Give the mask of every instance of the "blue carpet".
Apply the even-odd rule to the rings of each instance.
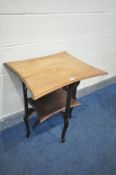
[[[48,120],[39,125],[36,129],[32,131],[31,137],[29,139],[25,138],[25,128],[23,123],[18,124],[10,128],[5,129],[0,132],[0,175],[62,175],[116,175],[116,83],[81,98],[78,100],[83,104],[79,107],[76,107],[73,111],[73,116],[70,122],[66,137],[66,141],[63,145],[60,141],[60,137],[63,124],[63,120],[60,114],[55,115]],[[32,119],[30,122],[34,122]]]

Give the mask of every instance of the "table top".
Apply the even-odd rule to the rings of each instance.
[[[25,84],[30,91],[32,95],[33,100],[35,100],[53,91],[70,84],[81,80],[86,79],[97,76],[106,74],[106,72],[89,65],[74,57],[68,53],[64,51],[59,53],[42,57],[37,58],[27,59],[19,61],[13,61],[5,63],[5,67],[6,66],[16,74]]]

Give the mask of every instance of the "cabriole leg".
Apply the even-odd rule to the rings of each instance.
[[[72,89],[72,98],[74,98],[76,100],[77,87],[79,86],[80,82],[79,80],[78,82],[74,83]],[[69,118],[70,117],[71,119],[72,116],[73,106],[70,110]]]
[[[28,104],[27,93],[27,89],[24,83],[23,84],[23,88],[24,102],[24,113],[25,111],[24,117],[24,121],[26,128],[26,137],[29,137],[30,133],[29,122],[28,121],[29,113]]]
[[[69,125],[69,115],[70,109],[71,99],[72,89],[72,85],[69,85],[67,88],[67,95],[66,108],[64,114],[64,125],[61,138],[61,142],[64,143],[65,141],[65,136],[67,129]]]

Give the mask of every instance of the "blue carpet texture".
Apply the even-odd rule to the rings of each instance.
[[[62,175],[116,175],[116,83],[88,95],[83,97],[78,100],[83,104],[79,107],[76,107],[73,111],[73,115],[70,121],[70,124],[66,136],[66,141],[63,145],[60,141],[61,132],[63,127],[63,120],[60,114],[55,115],[46,121],[39,125],[35,129],[31,129],[32,131],[31,137],[27,139],[25,136],[25,130],[24,123],[21,123],[14,126],[1,131],[0,134],[0,175]],[[34,119],[30,121],[31,125],[35,119]]]

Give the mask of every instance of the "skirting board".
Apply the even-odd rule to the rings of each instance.
[[[87,95],[95,91],[103,88],[107,86],[116,82],[116,76],[114,76],[112,77],[107,79],[103,81],[97,83],[93,85],[83,88],[77,91],[79,92],[77,94],[78,98],[79,98],[83,96]],[[18,124],[19,123],[23,121],[23,119],[24,111],[19,111],[21,112],[18,112],[12,115],[5,117],[1,119],[0,120],[0,131],[6,129],[6,128],[11,127]],[[35,113],[33,116],[34,116],[37,114]]]
[[[116,82],[116,76],[114,76],[112,77],[107,79],[92,85],[81,89],[79,91],[78,89],[77,96],[79,98],[83,96],[88,95],[88,94],[100,89],[101,89],[107,86]]]

